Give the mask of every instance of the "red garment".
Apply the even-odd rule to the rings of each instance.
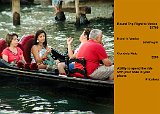
[[[14,54],[8,47],[4,49],[2,53],[3,56],[3,54],[7,56],[8,56],[8,63],[10,63],[15,60],[16,60],[17,63],[19,60],[22,60],[23,51],[18,47],[16,48],[17,50],[17,54]]]
[[[100,44],[92,40],[89,40],[89,41],[83,44],[79,50],[77,54],[77,58],[83,58],[81,57],[85,58],[86,62],[87,76],[88,76],[94,72],[94,70],[95,70],[99,67],[100,63],[99,65],[100,60],[102,60],[106,58],[108,58],[108,56],[103,46]],[[78,63],[75,63],[75,68],[77,68],[82,69],[82,65]],[[83,77],[83,76],[77,73],[76,74],[75,73],[76,77]]]

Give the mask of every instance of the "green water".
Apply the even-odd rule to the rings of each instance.
[[[79,46],[79,37],[81,34],[84,28],[88,27],[93,28],[101,29],[103,32],[103,42],[105,45],[106,50],[111,60],[113,61],[113,56],[114,48],[113,43],[114,39],[113,36],[114,34],[113,29],[113,25],[109,20],[105,19],[102,17],[106,17],[109,11],[106,9],[105,4],[102,4],[100,8],[99,5],[92,4],[92,14],[87,14],[88,19],[91,21],[91,24],[84,26],[78,27],[80,28],[75,27],[74,22],[75,24],[75,14],[73,13],[65,13],[67,18],[66,22],[62,23],[59,23],[54,20],[53,11],[52,7],[50,6],[44,6],[40,5],[34,6],[22,6],[21,9],[21,25],[19,26],[13,26],[12,21],[12,15],[10,6],[5,7],[5,10],[1,11],[0,14],[0,37],[5,39],[5,35],[9,32],[15,32],[21,37],[24,35],[33,34],[39,29],[43,29],[45,30],[47,34],[48,44],[54,48],[62,52],[64,52],[66,48],[66,41],[67,37],[71,37],[70,36],[74,38],[73,47],[74,49],[78,44]],[[99,17],[101,18],[96,18]]]
[[[6,85],[4,86],[0,86],[0,114],[21,114],[26,113],[45,114],[113,114],[113,101],[112,101],[109,99],[106,103],[96,102],[97,101],[92,99],[92,101],[89,97],[85,97],[77,95],[68,94],[64,93],[62,94],[52,91],[52,93],[43,92],[39,89],[28,89],[16,86],[10,85]]]
[[[9,32],[15,32],[21,37],[24,35],[33,34],[39,29],[44,29],[47,34],[48,44],[59,51],[63,53],[66,51],[66,40],[68,36],[74,37],[73,48],[76,48],[79,44],[79,38],[84,28],[88,27],[93,28],[101,29],[103,32],[103,40],[104,46],[112,62],[114,62],[114,38],[113,21],[109,20],[105,18],[108,13],[112,13],[107,10],[105,4],[101,4],[101,7],[99,7],[99,4],[92,4],[92,14],[86,15],[91,22],[91,24],[82,26],[77,28],[74,24],[75,22],[75,14],[65,13],[67,19],[64,23],[59,23],[54,20],[53,11],[52,6],[44,6],[40,5],[34,6],[21,6],[21,26],[12,26],[12,15],[11,10],[9,6],[4,7],[0,6],[0,38],[5,38],[5,35]],[[108,102],[104,104],[98,103],[95,101],[89,100],[89,98],[85,98],[78,96],[74,96],[70,97],[69,95],[65,96],[66,95],[53,94],[55,93],[49,94],[39,91],[41,90],[33,91],[30,89],[27,90],[16,86],[8,85],[0,85],[0,114],[17,114],[21,113],[48,114],[106,114],[113,114],[113,102]]]

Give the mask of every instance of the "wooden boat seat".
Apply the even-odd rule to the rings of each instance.
[[[71,59],[66,62],[67,66],[68,76],[74,76],[75,73],[79,73],[83,75],[85,79],[86,77],[87,79],[87,75],[86,64],[86,60],[83,58],[73,58],[75,59]],[[81,63],[80,64],[84,67],[82,69],[78,69],[78,68],[70,70],[69,69],[69,64],[73,62]]]
[[[31,63],[31,59],[32,61],[31,56],[31,49],[33,45],[34,37],[34,35],[30,35],[22,37],[19,43],[19,44],[21,47],[23,51],[23,53],[25,60],[27,63]]]

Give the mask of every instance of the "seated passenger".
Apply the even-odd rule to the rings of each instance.
[[[76,54],[77,54],[79,49],[82,45],[84,43],[88,41],[89,40],[89,36],[90,32],[91,29],[87,28],[85,28],[79,39],[79,40],[81,43],[78,48],[74,51],[74,54],[71,46],[73,40],[74,39],[70,37],[67,39],[68,51],[68,55],[70,59],[72,58],[76,58]],[[65,74],[65,69],[64,71],[65,67],[65,63],[59,63],[58,66],[59,71],[61,74]],[[69,66],[69,70],[73,69],[74,67],[74,63],[70,63]]]
[[[41,30],[38,30],[35,35],[35,37],[33,45],[31,49],[31,56],[32,60],[31,63],[37,63],[38,67],[38,69],[48,69],[50,67],[52,67],[48,65],[43,63],[43,59],[46,58],[47,58],[47,57],[51,52],[51,47],[50,49],[47,45],[47,39],[45,31]],[[53,61],[55,60],[51,61],[51,62],[55,62]]]
[[[76,54],[77,54],[79,49],[82,45],[84,43],[88,41],[89,40],[89,36],[91,29],[87,28],[85,28],[79,39],[79,40],[81,43],[78,47],[74,52],[74,54],[71,47],[71,46],[73,39],[72,37],[71,39],[71,37],[67,39],[68,50],[68,54],[69,58],[76,58]]]
[[[17,48],[18,44],[18,35],[14,33],[12,34],[7,34],[6,37],[6,42],[8,46],[8,47],[3,50],[2,55],[2,60],[3,58],[6,62],[11,63],[14,65],[18,63],[18,62],[22,62],[24,64],[26,63],[23,55],[23,51],[18,47]]]
[[[108,56],[103,46],[102,45],[102,31],[98,29],[95,29],[91,30],[88,41],[82,45],[77,54],[76,58],[85,58],[86,62],[87,76],[90,78],[96,79],[105,80],[107,79],[112,80],[114,79],[113,74],[114,70],[114,66],[108,58]],[[82,69],[82,65],[78,63],[75,63],[75,68],[77,68]],[[83,77],[82,75],[78,74],[75,75],[78,77]],[[102,61],[104,65],[102,65],[98,62],[101,61]]]

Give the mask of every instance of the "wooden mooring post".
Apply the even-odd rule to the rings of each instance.
[[[75,13],[76,13],[76,23],[75,23],[77,26],[82,25],[89,24],[89,22],[86,16],[86,14],[91,14],[91,7],[86,6],[82,6],[82,4],[80,7],[80,4],[78,10],[80,11],[76,11],[76,9],[75,5],[73,6],[69,6],[65,7],[67,6],[63,7],[62,6],[62,11],[66,12]]]
[[[19,25],[20,25],[20,0],[12,0],[12,7],[13,21],[13,25],[16,25],[14,26]]]
[[[80,18],[79,5],[79,0],[75,0],[75,4],[76,12],[76,25],[80,25]]]

